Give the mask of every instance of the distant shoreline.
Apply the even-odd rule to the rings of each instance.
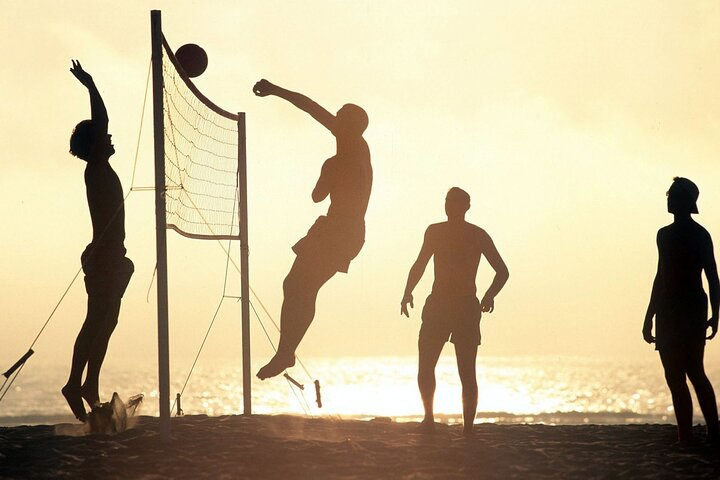
[[[478,383],[479,387],[478,422],[511,423],[579,424],[674,423],[671,397],[658,361],[626,365],[609,361],[527,358],[486,358],[478,362]],[[312,385],[315,378],[321,382],[323,407],[317,408],[314,388],[299,390],[282,378],[271,381],[252,383],[253,412],[259,414],[284,414],[364,419],[387,415],[397,421],[414,421],[422,416],[422,405],[417,386],[417,358],[380,358],[310,360],[306,365],[311,375],[299,369],[290,373],[299,382]],[[33,364],[25,368],[0,406],[0,425],[51,424],[73,421],[68,407],[59,390],[67,378],[67,364],[43,368]],[[184,390],[189,365],[172,371],[171,394],[182,393],[182,406],[186,414],[215,416],[241,414],[243,389],[240,368],[215,364],[213,369],[198,367]],[[146,393],[142,414],[158,416],[156,365],[152,364],[136,370],[125,364],[107,364],[101,383],[101,398],[109,399],[116,390],[123,399],[138,393]],[[435,372],[438,379],[435,408],[445,423],[459,422],[461,411],[461,393],[454,356],[442,357]],[[720,367],[710,365],[706,372],[714,383],[720,382]],[[701,421],[701,412],[695,405],[696,421]]]

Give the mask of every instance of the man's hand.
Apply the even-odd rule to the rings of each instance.
[[[712,316],[706,323],[706,328],[710,328],[711,330],[710,335],[705,339],[709,340],[714,338],[717,333],[718,329],[718,317],[716,316]]]
[[[655,338],[652,334],[652,321],[647,319],[644,323],[642,331],[643,339],[649,344],[655,343]]]
[[[87,88],[91,88],[94,84],[91,75],[84,70],[78,60],[72,60],[72,66],[70,70],[73,75]]]
[[[480,303],[481,311],[482,312],[492,313],[494,309],[494,298],[485,296]]]
[[[276,86],[270,82],[264,79],[262,79],[256,83],[253,88],[253,92],[258,96],[263,97],[273,94]]]
[[[411,308],[414,308],[413,299],[413,298],[412,294],[408,293],[406,293],[403,298],[401,302],[401,315],[404,314],[405,316],[409,318],[409,312],[407,307],[409,303]]]

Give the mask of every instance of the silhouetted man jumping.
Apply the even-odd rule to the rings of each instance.
[[[115,152],[108,130],[108,116],[104,103],[92,78],[82,67],[78,61],[73,61],[70,71],[89,91],[92,118],[78,123],[70,137],[70,153],[86,162],[84,177],[93,231],[92,241],[85,249],[81,256],[82,267],[85,274],[85,284],[88,297],[87,315],[75,342],[69,379],[61,390],[76,418],[84,422],[87,418],[83,398],[91,408],[99,403],[99,375],[108,346],[109,339],[117,324],[122,297],[134,270],[132,262],[125,256],[124,199],[122,187],[119,178],[109,164],[109,159]],[[84,383],[81,378],[87,366]]]
[[[401,313],[409,317],[407,306],[414,307],[412,292],[421,278],[430,259],[434,256],[434,281],[431,293],[424,306],[418,344],[419,351],[418,384],[425,412],[421,428],[428,432],[434,428],[433,403],[436,383],[435,368],[445,342],[449,339],[454,345],[462,388],[464,435],[472,432],[477,406],[478,393],[475,364],[478,346],[480,342],[480,322],[482,312],[492,312],[494,308],[494,298],[508,280],[509,273],[490,236],[482,229],[465,221],[465,215],[470,207],[470,196],[460,188],[454,187],[448,191],[445,202],[446,222],[430,225],[426,230],[423,244],[417,259],[410,269],[404,295],[401,302]],[[483,254],[495,271],[495,277],[480,302],[476,296],[476,277],[479,263]]]
[[[686,178],[676,177],[667,193],[667,211],[675,216],[673,223],[660,229],[657,234],[658,266],[642,331],[644,340],[649,343],[655,343],[664,369],[666,381],[671,392],[678,429],[678,439],[681,444],[689,444],[692,439],[692,400],[686,381],[688,377],[695,390],[707,427],[708,441],[719,441],[718,414],[714,390],[705,373],[703,364],[705,341],[713,338],[717,334],[720,302],[720,287],[711,236],[704,228],[692,219],[691,214],[698,213],[697,202],[699,191],[696,185]],[[702,274],[704,270],[708,283],[710,296],[711,316],[708,320],[708,300],[702,285]],[[655,317],[655,337],[651,334]],[[711,331],[710,335],[706,337],[708,327]]]
[[[312,192],[313,202],[320,202],[329,196],[331,202],[326,216],[320,216],[305,236],[292,247],[297,256],[283,284],[284,298],[281,313],[281,332],[277,353],[256,375],[261,379],[273,377],[294,365],[296,349],[314,318],[316,298],[320,288],[337,272],[347,273],[350,263],[359,253],[364,243],[365,233],[364,215],[367,209],[372,183],[372,170],[368,145],[362,135],[368,124],[367,113],[357,105],[346,104],[334,115],[304,95],[286,90],[263,79],[255,84],[253,91],[258,96],[274,95],[286,100],[310,115],[334,135],[337,143],[336,155],[324,162],[316,185]]]

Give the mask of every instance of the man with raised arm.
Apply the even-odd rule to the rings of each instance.
[[[296,258],[283,284],[284,299],[282,304],[280,341],[275,355],[256,375],[261,379],[273,377],[294,365],[296,349],[314,318],[316,298],[320,288],[337,272],[347,273],[350,263],[359,253],[364,243],[365,233],[364,215],[367,209],[373,179],[369,148],[362,134],[368,126],[368,117],[363,109],[353,104],[345,104],[335,115],[304,95],[284,89],[263,79],[256,83],[253,89],[254,93],[261,97],[272,95],[282,98],[308,114],[331,132],[336,140],[336,155],[325,161],[312,194],[313,201],[317,203],[330,197],[330,203],[327,214],[318,218],[306,235],[293,246]]]
[[[445,342],[449,340],[454,344],[462,390],[464,434],[471,435],[477,407],[478,392],[475,365],[478,346],[480,342],[480,321],[482,312],[492,312],[494,308],[494,298],[508,280],[509,273],[490,236],[482,229],[464,220],[470,205],[470,196],[462,189],[453,186],[448,192],[444,203],[448,221],[430,225],[426,230],[423,244],[417,259],[410,270],[401,306],[401,313],[409,318],[408,305],[414,308],[412,292],[421,278],[430,259],[434,256],[434,281],[431,294],[427,299],[422,312],[422,322],[418,343],[419,353],[418,384],[425,412],[421,427],[425,431],[431,431],[434,426],[433,402],[436,383],[435,378],[435,367]],[[494,279],[480,302],[476,296],[476,277],[479,263],[483,254],[496,272]]]
[[[124,199],[122,187],[118,176],[109,164],[109,159],[115,152],[108,130],[108,115],[103,101],[91,75],[84,71],[78,60],[74,60],[70,71],[89,92],[92,119],[79,122],[70,137],[70,153],[86,162],[84,177],[93,233],[92,240],[81,255],[81,259],[88,301],[86,318],[75,341],[69,378],[62,392],[76,418],[84,422],[87,418],[83,398],[91,408],[100,403],[99,392],[99,375],[111,335],[117,324],[122,297],[134,270],[133,264],[125,255]],[[85,381],[81,378],[86,368]]]

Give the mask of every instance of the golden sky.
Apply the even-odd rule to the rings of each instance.
[[[372,1],[228,2],[53,2],[5,2],[0,27],[6,47],[0,69],[0,145],[3,156],[0,195],[3,333],[0,337],[0,365],[10,365],[30,343],[79,267],[79,255],[92,236],[82,177],[84,164],[67,153],[69,135],[76,122],[90,116],[87,93],[68,70],[76,57],[93,76],[105,100],[117,153],[111,160],[127,191],[130,186],[150,55],[150,9],[162,9],[165,34],[173,47],[196,42],[208,51],[209,68],[195,83],[210,98],[226,110],[247,112],[251,267],[251,284],[274,315],[279,316],[282,281],[294,258],[290,249],[328,204],[314,205],[309,197],[323,161],[334,153],[334,139],[307,116],[277,98],[255,98],[250,87],[261,77],[308,95],[333,112],[349,101],[363,106],[371,118],[367,135],[376,178],[368,212],[366,245],[347,275],[336,275],[320,293],[316,319],[300,349],[300,356],[414,354],[422,304],[430,288],[431,268],[415,291],[416,305],[409,320],[398,315],[407,273],[418,252],[426,225],[444,220],[443,199],[449,187],[458,186],[471,193],[472,207],[466,218],[489,232],[512,272],[509,283],[496,299],[496,311],[482,320],[483,354],[519,354],[652,356],[654,351],[642,342],[640,330],[656,265],[655,231],[672,220],[665,210],[665,191],[676,174],[694,179],[701,190],[698,221],[720,242],[720,6],[717,2],[613,1]],[[171,351],[174,361],[187,362],[195,353],[223,291],[224,252],[213,242],[190,242],[169,231],[171,304]],[[151,193],[133,191],[126,204],[127,249],[136,266],[107,361],[154,360],[156,335],[154,287],[147,302],[154,264],[154,205]],[[78,280],[36,346],[38,360],[69,362],[73,340],[84,318],[85,294]],[[239,309],[231,304],[216,323],[207,348],[209,356],[239,356]],[[152,176],[150,111],[148,107],[140,146],[135,186],[149,186]],[[268,343],[254,320],[253,347],[259,361],[270,354]],[[481,294],[490,282],[490,270],[485,264],[477,280]],[[714,343],[707,354],[720,359]]]

